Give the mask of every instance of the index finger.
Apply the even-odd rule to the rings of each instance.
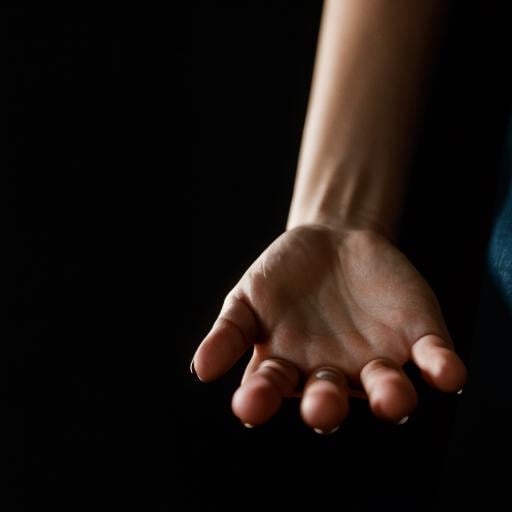
[[[226,373],[255,342],[257,337],[257,320],[249,304],[239,297],[229,294],[224,303],[221,311],[213,326],[196,351],[192,364],[195,372],[201,381],[211,381]]]

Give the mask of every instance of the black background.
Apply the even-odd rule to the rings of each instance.
[[[296,402],[290,402],[272,422],[257,430],[245,430],[230,413],[230,397],[241,375],[243,363],[216,384],[202,385],[187,372],[191,356],[214,320],[224,296],[259,253],[284,230],[307,101],[321,9],[320,1],[202,2],[168,10],[5,9],[2,18],[4,38],[4,163],[7,244],[6,289],[8,319],[1,363],[7,433],[4,438],[10,494],[8,510],[37,510],[44,504],[69,510],[119,508],[135,503],[146,510],[213,510],[336,505],[345,510],[401,509],[426,510],[443,493],[460,503],[474,495],[473,480],[480,470],[468,455],[460,467],[444,469],[446,448],[457,438],[454,422],[459,397],[440,396],[419,383],[421,405],[409,424],[399,428],[374,422],[363,404],[354,404],[354,414],[337,434],[325,438],[312,433],[299,421]],[[458,350],[469,361],[482,262],[510,88],[507,25],[511,18],[502,5],[483,9],[483,2],[454,2],[429,98],[423,134],[414,163],[400,245],[437,291]],[[490,433],[478,432],[462,449],[467,455]],[[471,404],[471,381],[465,393]]]

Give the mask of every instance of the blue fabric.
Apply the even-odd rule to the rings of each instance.
[[[501,168],[501,175],[498,183],[497,198],[497,206],[487,254],[487,268],[492,284],[507,306],[509,313],[512,313],[512,125],[508,131],[508,137],[503,164]]]
[[[490,505],[491,499],[499,503],[508,502],[510,494],[510,473],[508,469],[512,455],[512,255],[512,115],[504,155],[498,180],[495,208],[486,254],[486,258],[469,366],[468,383],[458,403],[455,421],[452,427],[444,469],[444,473],[436,505],[432,510],[438,511],[468,509],[461,502],[470,505],[483,499],[493,511],[501,506]]]
[[[497,185],[496,204],[488,246],[482,284],[481,297],[470,364],[470,376],[478,388],[474,390],[488,406],[501,408],[512,408],[511,392],[512,386],[512,377],[510,369],[512,358],[512,123],[511,121],[505,147],[504,156]]]

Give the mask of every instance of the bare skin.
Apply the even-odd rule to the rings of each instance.
[[[464,384],[466,373],[463,363],[456,355],[437,300],[429,286],[404,255],[383,236],[371,230],[349,230],[340,233],[322,225],[308,225],[289,230],[270,245],[248,270],[227,297],[219,317],[194,356],[195,371],[201,380],[210,381],[224,374],[252,346],[253,356],[246,370],[242,384],[233,397],[233,410],[243,423],[259,425],[276,413],[285,397],[301,395],[301,415],[308,425],[323,432],[333,431],[348,414],[349,394],[367,396],[372,410],[377,417],[390,421],[398,421],[412,412],[417,402],[414,387],[401,368],[410,358],[421,370],[426,380],[444,392],[457,391]],[[314,375],[327,368],[318,379]]]
[[[279,409],[285,396],[301,396],[301,413],[305,423],[320,432],[332,432],[348,414],[349,396],[368,397],[370,408],[379,419],[396,422],[411,414],[417,402],[415,389],[401,368],[410,359],[419,367],[426,381],[445,393],[459,391],[466,379],[466,368],[455,352],[437,300],[429,285],[394,244],[423,95],[445,0],[325,0],[313,79],[287,230],[260,255],[226,298],[218,319],[195,353],[193,361],[198,378],[206,382],[222,376],[249,348],[254,351],[241,385],[232,398],[233,411],[244,424],[259,425],[271,418]]]

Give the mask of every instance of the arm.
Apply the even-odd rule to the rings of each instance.
[[[334,431],[349,412],[349,396],[367,398],[373,414],[386,421],[400,422],[414,410],[417,398],[414,386],[401,367],[412,359],[427,382],[443,392],[457,392],[465,382],[466,372],[463,362],[457,356],[436,297],[426,281],[391,241],[395,236],[420,102],[440,14],[437,0],[326,0],[323,16],[312,91],[299,160],[295,189],[286,231],[258,257],[227,296],[217,319],[196,352],[192,363],[200,380],[210,381],[226,373],[249,348],[253,354],[232,403],[233,411],[244,424],[259,425],[275,415],[285,397],[301,396],[301,418],[318,432]]]
[[[325,0],[313,80],[299,160],[296,183],[287,228],[307,223],[328,224],[335,227],[348,225],[376,229],[390,237],[395,237],[410,156],[428,74],[444,2],[423,0],[412,2],[408,0]]]

